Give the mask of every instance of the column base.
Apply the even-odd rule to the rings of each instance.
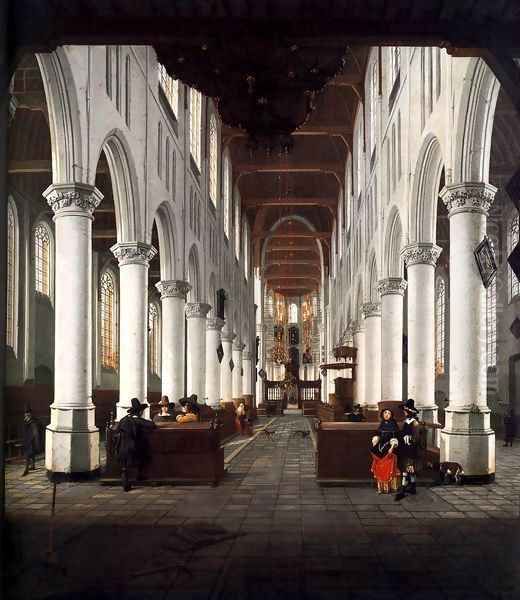
[[[441,462],[454,462],[460,464],[464,472],[464,482],[473,483],[488,483],[494,480],[495,472],[495,433],[490,427],[490,409],[474,406],[469,408],[446,409],[446,427],[441,431],[440,458]]]
[[[51,405],[51,422],[46,431],[45,464],[48,474],[67,477],[83,477],[87,474],[94,473],[99,470],[100,464],[99,439],[99,431],[94,423],[94,404],[83,407],[72,407]]]
[[[54,430],[50,424],[46,431],[46,441],[45,464],[49,476],[67,478],[71,480],[77,480],[98,472],[100,467],[99,448],[99,430],[87,431],[64,431]]]

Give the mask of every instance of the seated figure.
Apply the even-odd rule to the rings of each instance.
[[[362,407],[358,404],[354,406],[353,412],[348,415],[347,420],[350,422],[362,422],[366,420],[363,414]]]
[[[175,420],[175,419],[172,413],[174,404],[169,402],[168,396],[163,395],[159,404],[160,408],[160,412],[153,418],[154,423],[171,422]]]
[[[192,398],[195,396],[196,400],[196,395],[191,395],[189,399],[184,399],[180,401],[181,406],[183,414],[177,416],[176,420],[178,423],[182,423],[197,422],[199,419],[199,414],[200,410],[196,402],[197,401],[193,402]]]

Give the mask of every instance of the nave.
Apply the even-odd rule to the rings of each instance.
[[[22,481],[17,468],[7,467],[7,512],[13,524],[14,549],[12,598],[111,598],[225,599],[230,598],[326,598],[398,600],[407,589],[406,597],[419,600],[483,599],[512,600],[520,593],[518,562],[520,555],[519,507],[520,481],[520,447],[507,448],[497,445],[497,481],[487,486],[419,487],[417,496],[395,503],[392,496],[381,496],[369,487],[319,487],[314,478],[314,435],[301,434],[312,429],[308,418],[294,415],[261,421],[256,438],[234,457],[222,482],[218,488],[177,486],[137,487],[126,494],[118,487],[103,487],[96,483],[63,483],[58,485],[54,536],[55,566],[43,566],[49,534],[51,490],[43,464]],[[272,440],[260,432],[267,422]]]

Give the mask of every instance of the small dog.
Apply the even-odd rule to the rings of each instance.
[[[442,462],[439,466],[439,474],[440,484],[449,484],[454,483],[457,485],[462,485],[463,483],[464,471],[462,467],[459,463],[453,462]]]
[[[264,428],[262,431],[263,436],[265,436],[268,440],[272,441],[274,440],[274,436],[276,432],[275,430],[269,430],[268,428]]]

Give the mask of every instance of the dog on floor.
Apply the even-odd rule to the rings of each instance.
[[[464,470],[460,464],[456,462],[441,462],[439,465],[439,483],[442,485],[446,484],[450,484],[463,485]]]

